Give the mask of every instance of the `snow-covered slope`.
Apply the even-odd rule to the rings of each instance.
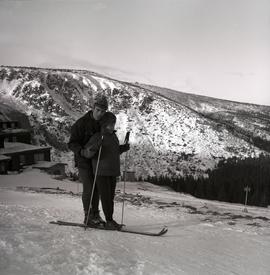
[[[139,84],[137,85],[141,87],[175,101],[197,112],[206,118],[216,122],[229,130],[233,134],[254,143],[262,148],[267,148],[270,152],[270,106],[266,106],[253,104],[243,103],[224,100],[203,96],[185,93],[164,88],[149,85]]]
[[[30,169],[21,174],[0,175],[0,275],[30,274],[75,275],[132,274],[136,275],[149,274],[214,274],[250,274],[266,275],[270,274],[270,229],[269,225],[270,217],[269,209],[253,207],[248,207],[248,213],[244,213],[241,205],[204,201],[143,182],[139,183],[130,182],[126,183],[127,200],[125,204],[124,223],[130,227],[143,230],[154,231],[164,225],[168,226],[169,232],[164,237],[151,237],[127,234],[118,232],[66,227],[61,227],[49,224],[50,221],[60,219],[77,222],[81,222],[83,213],[81,199],[77,194],[81,192],[81,186],[67,181],[58,181],[43,173]],[[115,219],[120,222],[122,204],[119,199],[115,204]],[[122,183],[117,184],[117,198],[121,198]],[[62,194],[65,189],[67,194]]]
[[[246,135],[235,133],[225,124],[206,115],[205,111],[214,107],[194,96],[190,105],[174,100],[142,86],[118,81],[89,71],[1,67],[0,74],[0,98],[1,102],[27,115],[35,135],[35,142],[39,144],[48,144],[53,146],[53,158],[69,163],[69,169],[72,169],[72,154],[67,149],[66,142],[68,141],[70,128],[74,121],[91,108],[95,94],[101,92],[109,97],[110,104],[109,108],[117,115],[117,123],[118,135],[121,143],[127,130],[131,130],[131,148],[128,159],[128,168],[135,171],[137,176],[160,175],[178,176],[190,174],[195,175],[204,175],[208,169],[214,168],[220,158],[255,156],[264,151],[264,147],[256,145],[252,140],[253,136],[248,139]],[[269,140],[268,117],[265,117],[265,124],[258,127],[253,124],[256,129],[255,134],[261,136],[265,141]],[[215,107],[215,113],[222,112],[229,103],[218,99]],[[249,109],[248,105],[234,103],[232,109],[238,112]],[[240,124],[239,117],[234,116],[235,124]],[[254,107],[259,112],[261,106]],[[248,123],[249,130],[253,129]],[[270,109],[264,106],[265,110]]]

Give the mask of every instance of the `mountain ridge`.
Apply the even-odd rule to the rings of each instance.
[[[270,140],[268,125],[270,118],[267,112],[270,108],[261,105],[240,103],[215,99],[208,97],[184,93],[175,91],[168,94],[168,89],[144,84],[132,83],[118,80],[85,70],[59,69],[24,67],[0,66],[0,103],[5,104],[17,111],[24,113],[29,119],[35,138],[35,144],[44,144],[53,146],[53,158],[69,163],[69,170],[73,172],[72,153],[68,151],[66,144],[68,140],[71,125],[82,115],[92,107],[93,99],[97,93],[104,93],[109,99],[110,110],[117,115],[117,129],[120,142],[122,142],[126,131],[131,129],[131,149],[128,160],[128,169],[135,171],[137,177],[144,177],[156,175],[183,176],[189,175],[198,176],[207,176],[207,169],[214,169],[220,159],[236,156],[240,158],[251,156],[257,156],[262,153],[266,153]],[[249,131],[244,129],[248,125]]]

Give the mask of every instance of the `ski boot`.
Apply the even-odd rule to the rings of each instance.
[[[85,225],[87,222],[87,226],[100,228],[104,228],[105,224],[105,221],[100,217],[99,212],[95,213],[91,213],[89,216],[88,221],[87,220],[87,214],[85,214],[84,223]]]
[[[105,225],[105,229],[110,230],[121,230],[122,226],[123,225],[119,224],[114,220],[107,220],[107,221]]]
[[[95,221],[94,222],[98,223],[104,226],[105,226],[106,222],[102,219],[99,213],[99,210],[97,213],[96,211],[93,215],[93,219],[91,219]]]

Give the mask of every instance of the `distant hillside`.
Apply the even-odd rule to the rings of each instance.
[[[178,92],[171,90],[147,85],[121,82],[96,73],[84,70],[45,69],[41,68],[7,67],[2,66],[0,70],[0,109],[7,113],[12,109],[25,115],[28,119],[35,136],[35,143],[53,146],[53,158],[67,162],[70,170],[73,170],[72,153],[68,151],[66,144],[68,140],[72,123],[91,108],[95,94],[101,92],[107,95],[110,101],[109,109],[117,115],[117,126],[119,139],[122,143],[127,130],[131,130],[131,148],[128,159],[128,168],[136,172],[136,175],[144,177],[156,175],[181,176],[190,175],[196,176],[205,174],[208,169],[213,169],[220,159],[235,156],[242,158],[249,156],[257,156],[263,152],[270,151],[269,142],[270,142],[269,115],[270,107],[232,102]],[[10,107],[4,109],[1,104]]]
[[[270,152],[270,106],[267,106],[252,104],[236,102],[198,95],[191,94],[180,92],[165,88],[142,84],[137,85],[173,101],[174,101],[195,111],[196,111],[205,118],[213,121],[224,127],[234,135],[243,139],[266,151]]]

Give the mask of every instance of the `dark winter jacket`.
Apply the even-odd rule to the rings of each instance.
[[[97,175],[102,176],[120,176],[120,154],[128,150],[126,145],[119,145],[119,141],[117,136],[114,131],[112,134],[107,133],[101,134],[102,133],[97,133],[90,138],[88,143],[84,146],[90,150],[93,156],[92,161],[93,173],[95,173],[100,145],[102,145]],[[101,139],[103,135],[103,140]]]
[[[93,112],[89,110],[84,116],[79,119],[72,125],[71,132],[70,141],[69,139],[68,145],[69,149],[73,151],[74,152],[75,162],[75,167],[83,168],[87,168],[87,169],[91,168],[91,159],[89,159],[82,157],[80,153],[82,148],[83,149],[85,145],[94,134],[100,131],[100,127],[99,122],[94,119],[93,116]]]

